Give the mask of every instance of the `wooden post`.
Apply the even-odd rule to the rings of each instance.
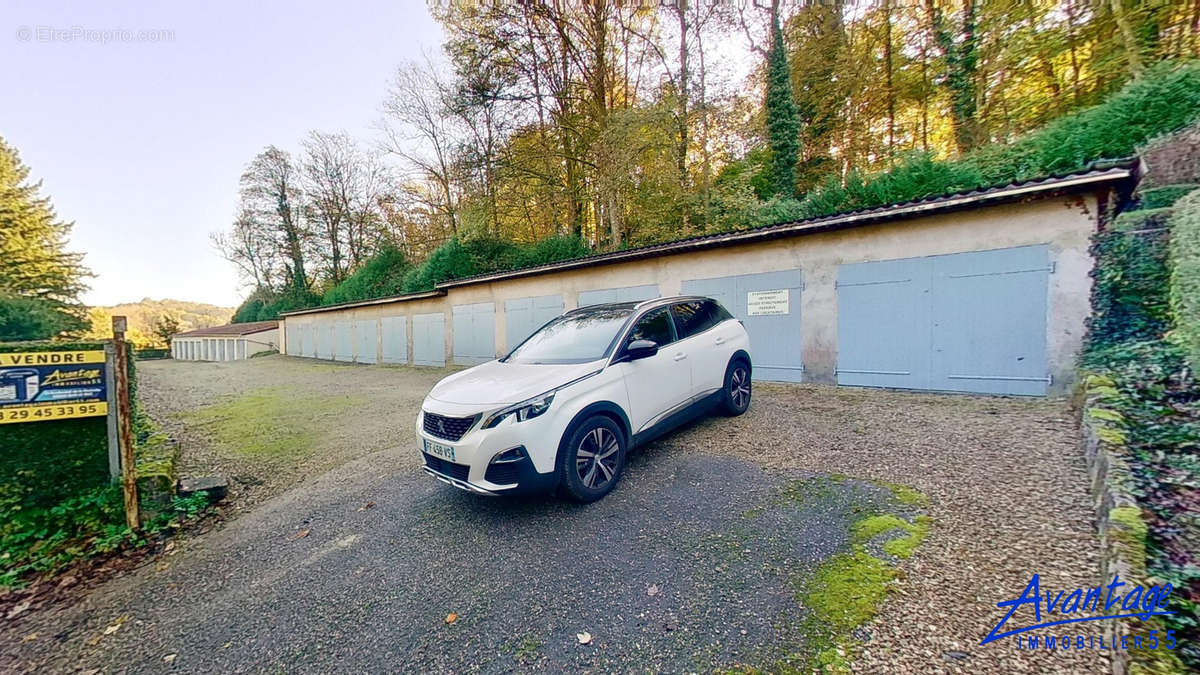
[[[116,370],[115,361],[115,344],[110,341],[104,346],[105,356],[105,367],[108,374],[107,379],[108,384],[106,394],[107,409],[106,420],[109,465],[111,482],[115,483],[122,479],[120,448],[118,440],[119,434],[118,418],[117,387],[114,379]]]
[[[118,412],[118,431],[125,510],[127,524],[130,529],[136,531],[140,529],[140,510],[139,506],[132,425],[132,410],[129,392],[128,369],[129,350],[124,338],[127,325],[125,316],[112,316],[115,373],[113,379],[115,384]]]

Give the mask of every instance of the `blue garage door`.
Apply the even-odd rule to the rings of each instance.
[[[337,321],[334,328],[335,336],[335,359],[339,361],[353,361],[353,327],[351,321]]]
[[[511,350],[544,324],[563,313],[564,303],[561,295],[548,295],[550,296],[531,297],[505,301],[506,349]]]
[[[584,291],[578,293],[578,306],[582,307],[587,305],[616,302],[637,301],[660,297],[657,284],[646,285]]]
[[[452,307],[453,323],[453,344],[454,362],[459,365],[475,365],[496,359],[495,336],[495,306],[493,302],[464,305],[457,305]]]
[[[445,313],[431,313],[413,315],[413,361],[415,365],[440,367],[445,365]]]
[[[838,384],[1014,395],[1045,395],[1049,381],[1046,354],[1047,289],[1051,270],[1048,247],[1042,245],[909,259],[842,265],[838,276]]]
[[[378,341],[378,322],[374,320],[357,320],[353,323],[356,337],[356,362],[361,363],[376,364]]]
[[[314,325],[315,340],[317,349],[317,358],[329,360],[333,360],[335,340],[334,322],[329,320],[318,320]]]
[[[408,364],[407,316],[392,316],[380,318],[380,337],[382,356],[383,363]]]
[[[800,382],[803,378],[801,305],[802,277],[800,269],[683,281],[682,293],[708,296],[717,300],[744,324],[750,337],[754,379],[759,380]]]

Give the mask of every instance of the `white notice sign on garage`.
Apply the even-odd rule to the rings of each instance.
[[[789,313],[789,289],[781,289],[783,290],[753,291],[747,293],[747,301],[748,315],[752,316],[765,315],[785,315]]]

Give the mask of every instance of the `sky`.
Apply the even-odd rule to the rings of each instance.
[[[109,305],[152,297],[236,306],[248,290],[210,244],[209,233],[226,229],[235,215],[239,175],[252,157],[270,143],[292,151],[310,130],[341,132],[370,140],[391,75],[400,64],[440,51],[443,34],[422,0],[329,0],[164,2],[158,0],[86,2],[53,0],[4,0],[0,29],[0,80],[0,135],[16,148],[63,220],[75,222],[69,248],[86,254],[85,263],[96,275],[83,299],[88,305]]]

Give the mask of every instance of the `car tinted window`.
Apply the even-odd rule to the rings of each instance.
[[[670,317],[667,308],[660,308],[652,311],[638,320],[629,337],[629,341],[638,340],[650,340],[655,342],[660,346],[668,344],[674,341],[674,335]]]
[[[714,326],[730,316],[715,303],[711,301],[691,301],[676,305],[672,308],[680,340],[702,332]]]
[[[565,315],[552,321],[535,333],[506,357],[507,362],[533,364],[555,364],[584,363],[604,358],[634,310],[626,308],[608,308]]]

